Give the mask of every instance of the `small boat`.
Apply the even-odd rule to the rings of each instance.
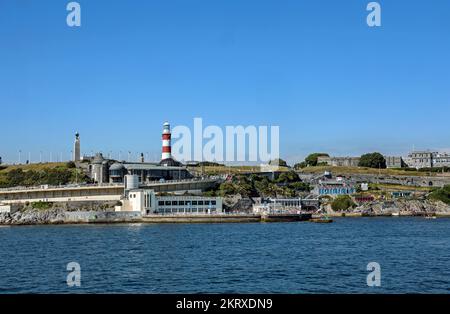
[[[399,212],[392,212],[392,216],[394,217],[398,217],[400,215]]]
[[[427,215],[423,218],[428,219],[435,219],[438,218],[434,215]]]

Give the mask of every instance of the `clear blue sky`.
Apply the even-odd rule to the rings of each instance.
[[[69,156],[75,131],[81,132],[82,152],[101,151],[117,155],[118,151],[149,152],[151,156],[159,156],[161,125],[166,119],[173,125],[192,125],[193,117],[201,117],[207,125],[280,125],[281,156],[291,161],[300,159],[310,152],[323,151],[338,155],[355,155],[374,150],[389,154],[405,154],[412,148],[449,149],[450,143],[450,0],[422,1],[379,1],[382,6],[382,27],[370,29],[366,23],[368,1],[266,0],[194,0],[122,1],[80,0],[82,28],[69,28],[66,24],[66,0],[30,1],[0,0],[0,95],[1,113],[0,154],[5,161],[18,161],[18,150],[22,150],[22,161],[31,153],[32,160],[38,159],[39,151],[44,151],[46,160],[51,150],[54,160],[62,151],[66,160]]]

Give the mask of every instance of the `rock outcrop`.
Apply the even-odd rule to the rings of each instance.
[[[25,204],[17,211],[13,213],[0,213],[0,224],[7,225],[23,225],[46,224],[57,224],[66,222],[66,212],[92,211],[101,212],[114,210],[114,206],[117,202],[72,202],[68,203],[60,203],[51,205],[51,208],[41,209],[43,208],[33,208],[31,204]]]
[[[254,203],[254,201],[249,197],[243,197],[240,195],[232,195],[234,196],[229,196],[225,197],[223,201],[224,207],[225,210],[231,212],[252,212],[253,208],[252,207]]]
[[[63,209],[54,208],[50,209],[43,210],[33,209],[29,209],[12,213],[0,213],[0,224],[17,225],[22,225],[45,224],[51,224],[64,223],[65,214]]]

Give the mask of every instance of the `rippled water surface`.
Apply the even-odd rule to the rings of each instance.
[[[307,222],[293,223],[211,224],[153,224],[40,226],[0,227],[0,293],[55,292],[179,293],[218,292],[259,293],[365,293],[405,293],[409,292],[450,293],[450,219],[429,220],[421,218],[341,218],[330,224],[316,224]],[[81,267],[81,287],[68,287],[66,281],[67,273],[66,267],[69,262],[78,262]],[[378,262],[381,266],[381,287],[367,287],[366,278],[369,273],[366,269],[368,262]]]

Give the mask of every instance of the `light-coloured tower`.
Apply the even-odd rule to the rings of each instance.
[[[78,131],[75,135],[75,139],[73,153],[73,161],[75,162],[79,162],[80,160],[80,140]]]
[[[170,124],[167,122],[165,122],[163,126],[162,141],[162,157],[161,159],[163,160],[172,158],[171,153],[171,137]]]

